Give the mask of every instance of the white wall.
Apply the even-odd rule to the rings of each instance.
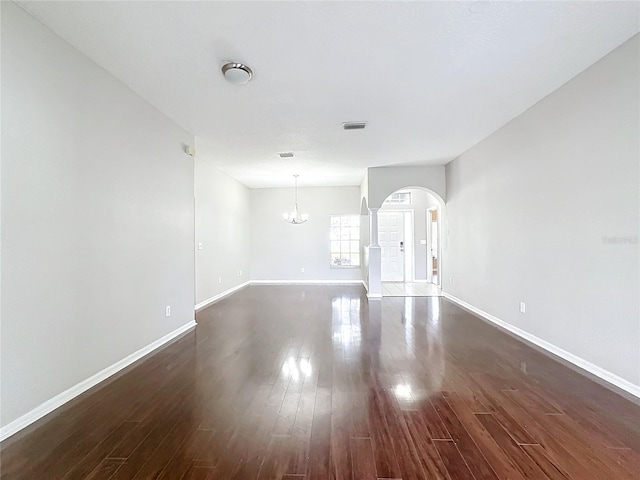
[[[639,153],[640,111],[639,40],[636,36],[447,166],[447,230],[449,242],[444,251],[447,270],[443,285],[447,291],[472,305],[636,385],[640,385],[639,236]],[[519,301],[526,302],[526,315],[518,312]]]
[[[427,245],[420,244],[420,240],[427,240],[426,233],[426,209],[439,205],[438,201],[435,197],[424,190],[418,189],[402,189],[403,192],[410,192],[412,201],[411,205],[384,205],[380,211],[406,210],[411,211],[413,216],[413,246],[414,250],[413,259],[413,266],[414,278],[417,280],[427,280]]]
[[[195,164],[196,220],[196,305],[205,302],[228,290],[246,282],[250,279],[250,194],[248,188],[215,167],[211,160],[196,156]],[[201,242],[202,249],[197,248]]]
[[[193,144],[193,136],[161,114],[124,85],[10,2],[2,2],[2,203],[1,422],[4,426],[56,395],[193,320],[194,278],[193,251],[193,162],[183,151],[183,144]],[[171,305],[171,317],[165,318],[165,305]]]
[[[360,187],[307,187],[299,189],[299,206],[302,213],[308,213],[310,217],[307,223],[296,225],[287,224],[282,218],[282,213],[292,210],[294,202],[294,188],[251,189],[251,280],[290,280],[305,281],[320,280],[357,281],[361,280],[361,270],[357,268],[330,268],[330,257],[329,228],[331,214],[360,214]],[[303,274],[301,268],[306,269]]]

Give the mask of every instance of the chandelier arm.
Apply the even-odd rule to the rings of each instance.
[[[300,214],[298,204],[298,184],[297,177],[300,175],[296,174],[294,175],[295,185],[295,190],[294,197],[295,201],[294,205],[294,209],[291,213],[287,213],[283,214],[283,217],[286,222],[294,224],[298,224],[305,223],[308,219],[308,214]]]

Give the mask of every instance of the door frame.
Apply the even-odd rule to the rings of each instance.
[[[441,226],[442,216],[442,210],[439,205],[435,205],[435,206],[427,208],[425,212],[425,220],[427,243],[427,281],[434,284],[439,287],[441,287],[442,277],[442,230]],[[430,256],[432,240],[432,229],[431,212],[435,210],[437,213],[437,218],[436,222],[437,228],[437,247],[436,251],[437,265],[437,281],[435,284],[432,280],[433,274],[433,266],[430,261],[431,255]]]
[[[404,283],[409,282],[415,282],[415,225],[414,210],[408,209],[400,209],[397,211],[403,211],[404,220],[404,245],[405,249],[404,268]]]

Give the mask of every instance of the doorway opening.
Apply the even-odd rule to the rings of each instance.
[[[440,296],[439,280],[441,276],[439,272],[440,267],[439,240],[440,231],[438,227],[440,206],[438,200],[425,189],[408,187],[397,191],[389,195],[378,212],[378,240],[381,250],[381,275],[383,296]]]
[[[437,206],[426,209],[426,228],[427,262],[427,282],[431,283],[435,285],[439,285],[439,267],[438,263],[439,257],[439,246],[438,215],[438,207]]]

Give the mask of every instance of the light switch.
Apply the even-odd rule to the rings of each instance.
[[[200,243],[198,243],[198,250],[202,250],[203,249],[203,245],[200,241]]]

